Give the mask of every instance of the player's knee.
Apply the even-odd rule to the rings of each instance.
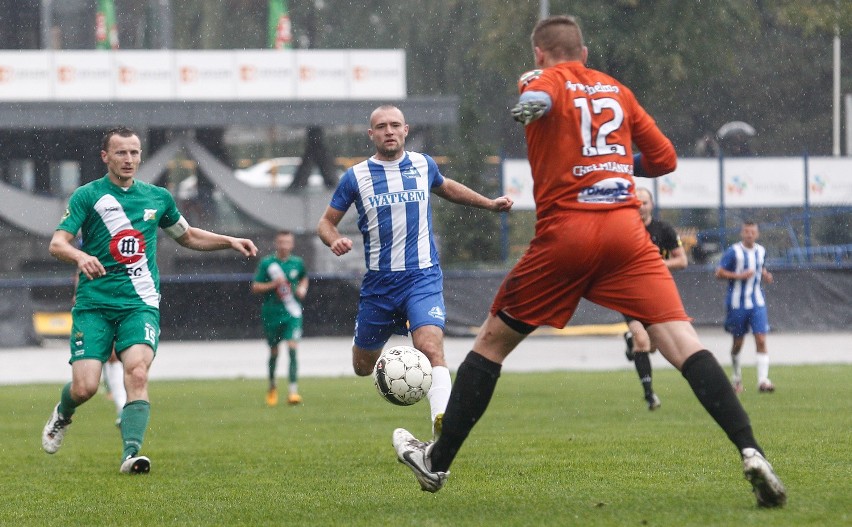
[[[70,389],[70,393],[73,399],[78,402],[85,402],[96,394],[99,388],[99,381],[96,379],[87,379],[85,380],[72,382]]]
[[[641,335],[634,332],[633,339],[633,347],[634,351],[651,351],[651,342],[650,338],[646,333]]]
[[[444,356],[443,349],[441,345],[424,345],[422,349],[418,348],[429,360],[430,364],[434,367],[435,366],[445,366],[446,364]]]
[[[148,375],[148,368],[143,364],[127,367],[125,369],[125,375],[130,385],[138,387],[143,387],[147,385]]]
[[[352,354],[352,361],[354,373],[358,376],[367,376],[372,374],[375,364],[381,353],[382,349],[367,349],[361,347],[357,345],[353,345]]]
[[[354,371],[357,376],[367,376],[372,374],[374,365],[368,365],[356,362],[354,362],[353,365]]]

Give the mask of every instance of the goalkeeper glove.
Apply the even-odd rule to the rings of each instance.
[[[548,108],[548,104],[544,101],[530,100],[517,103],[510,111],[513,119],[525,125],[525,126],[538,119],[544,115]]]

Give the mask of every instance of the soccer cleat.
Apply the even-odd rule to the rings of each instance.
[[[444,413],[443,412],[437,414],[434,419],[432,428],[433,436],[433,442],[438,440],[442,432],[442,429]]]
[[[741,379],[735,378],[732,381],[732,385],[734,390],[736,394],[740,394],[743,393],[744,389]]]
[[[782,507],[786,502],[786,490],[782,482],[774,472],[768,461],[755,448],[745,448],[742,452],[744,477],[751,483],[759,507]]]
[[[68,427],[72,422],[70,418],[66,418],[58,412],[58,403],[43,430],[42,439],[42,444],[43,448],[47,453],[52,454],[58,451],[61,446]]]
[[[651,411],[655,410],[661,407],[661,401],[656,394],[652,394],[651,397],[647,398],[646,400],[648,404],[648,409]]]
[[[627,347],[625,353],[626,357],[628,361],[634,361],[635,355],[633,351],[633,336],[632,332],[628,331],[623,334]]]
[[[302,403],[303,400],[301,396],[297,393],[292,393],[288,395],[288,401],[287,399],[288,404],[292,405],[296,405]]]
[[[269,389],[266,395],[266,402],[268,406],[273,407],[278,404],[278,393],[277,388],[273,388],[275,387]]]
[[[150,459],[145,456],[128,456],[122,463],[120,469],[120,473],[135,475],[133,474],[146,474],[150,472],[151,462],[150,464]]]
[[[429,468],[430,461],[428,455],[434,443],[430,442],[426,443],[417,440],[411,433],[404,429],[399,428],[393,431],[392,442],[399,461],[409,467],[413,472],[420,485],[422,490],[434,493],[441,489],[449,476],[449,472],[434,472]]]
[[[762,393],[770,393],[774,392],[775,388],[773,383],[771,381],[767,380],[762,382],[759,385],[759,392]]]

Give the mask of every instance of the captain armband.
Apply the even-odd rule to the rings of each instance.
[[[163,229],[173,240],[179,238],[188,231],[190,227],[188,223],[182,215],[177,222],[172,225]]]

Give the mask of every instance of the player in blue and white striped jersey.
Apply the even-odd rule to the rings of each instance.
[[[439,434],[441,419],[449,398],[451,380],[444,356],[443,343],[445,316],[442,273],[432,230],[430,199],[432,193],[454,203],[500,212],[510,210],[513,202],[506,196],[490,199],[455,181],[444,177],[432,157],[403,149],[409,128],[400,109],[391,105],[383,105],[372,111],[368,133],[377,151],[372,157],[350,168],[342,177],[327,209],[319,222],[317,231],[321,240],[339,257],[352,249],[352,240],[340,234],[337,226],[353,203],[358,213],[358,227],[363,237],[366,272],[361,288],[353,348],[353,365],[356,375],[369,376],[383,347],[393,334],[407,335],[410,331],[414,346],[428,357],[433,368],[433,384],[427,395],[430,403],[433,434]]]
[[[745,335],[750,330],[754,334],[757,356],[758,390],[763,393],[774,391],[774,384],[768,379],[769,362],[766,339],[769,328],[765,299],[761,287],[761,281],[771,284],[773,280],[772,274],[764,267],[766,249],[755,241],[759,238],[759,227],[754,221],[745,221],[742,226],[740,235],[741,241],[728,248],[723,255],[715,273],[716,278],[728,280],[726,299],[727,314],[724,329],[733,335],[732,353],[733,371],[732,382],[737,393],[743,392],[740,355]]]

